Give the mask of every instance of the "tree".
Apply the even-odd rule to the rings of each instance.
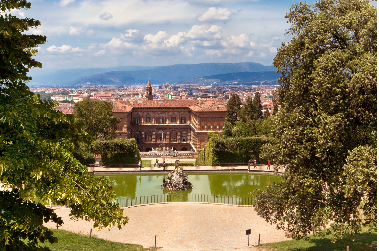
[[[264,112],[264,119],[269,119],[270,117],[270,113],[268,109],[267,108]]]
[[[90,135],[97,139],[109,140],[110,139],[115,138],[116,134],[117,127],[120,120],[119,118],[113,118],[112,107],[112,103],[103,101],[82,100],[84,101],[76,103],[74,107],[74,115],[78,122],[84,124],[84,130]]]
[[[260,94],[259,92],[256,92],[253,101],[253,118],[256,119],[262,119],[263,117],[263,112],[262,114],[263,107],[261,103]]]
[[[111,184],[105,178],[99,178],[89,174],[87,168],[79,163],[72,155],[74,143],[83,140],[84,133],[72,117],[63,114],[53,109],[56,103],[42,100],[31,92],[24,82],[31,78],[26,75],[30,67],[42,67],[40,63],[31,58],[36,52],[35,48],[46,41],[46,36],[26,35],[21,33],[32,27],[38,26],[40,22],[33,19],[20,19],[7,13],[12,9],[30,8],[30,3],[22,0],[1,1],[0,6],[3,13],[0,17],[0,148],[0,182],[5,188],[0,191],[0,250],[47,250],[40,247],[38,242],[48,241],[52,243],[57,241],[50,230],[44,227],[42,223],[51,220],[59,226],[63,222],[53,211],[42,204],[46,203],[62,204],[67,201],[71,208],[71,215],[76,218],[83,218],[94,221],[94,227],[110,227],[116,225],[120,227],[127,222],[127,217],[123,217],[123,212],[115,202],[115,194],[111,189]],[[34,201],[37,197],[41,203]]]
[[[225,118],[225,122],[227,122],[231,124],[231,125],[235,125],[235,124],[239,119],[240,113],[239,115],[242,105],[242,103],[240,99],[238,94],[232,94],[227,104],[227,109]]]
[[[254,109],[255,109],[252,98],[249,96],[246,101],[246,102],[243,106],[243,107],[241,111],[241,121],[245,123],[248,121],[253,121],[254,119]]]
[[[278,112],[279,110],[277,97],[275,92],[273,95],[272,103],[273,101],[273,111],[272,115],[276,115]]]
[[[334,238],[338,238],[346,234],[354,235],[366,224],[376,227],[377,219],[376,211],[377,197],[376,163],[377,85],[377,22],[376,9],[365,0],[323,0],[311,5],[303,3],[295,4],[286,16],[291,26],[287,33],[293,37],[289,43],[282,45],[274,59],[274,64],[280,74],[278,96],[281,110],[274,118],[274,129],[275,143],[264,145],[264,155],[275,163],[287,166],[283,182],[268,187],[267,191],[256,191],[254,205],[259,214],[268,221],[287,231],[288,237],[301,238],[312,232],[320,233],[330,222]]]

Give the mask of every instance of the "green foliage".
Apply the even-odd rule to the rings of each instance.
[[[256,137],[236,138],[232,138],[212,137],[203,149],[199,150],[197,159],[195,164],[201,165],[205,165],[209,166],[218,165],[224,163],[246,163],[250,159],[255,159],[259,162],[265,161],[259,159],[259,155],[261,151],[261,146],[271,141],[269,138]]]
[[[74,107],[74,115],[78,122],[83,124],[85,130],[88,134],[97,139],[105,140],[109,140],[115,138],[116,134],[117,127],[120,120],[119,118],[113,118],[112,108],[112,104],[109,102],[101,101],[83,100],[83,101],[76,103]]]
[[[83,165],[89,166],[87,165],[92,164],[96,163],[95,162],[95,159],[93,154],[88,152],[77,152],[75,151],[72,153],[74,158],[75,158]]]
[[[215,136],[209,138],[209,140],[204,148],[199,150],[198,152],[198,156],[196,160],[196,165],[205,166],[209,166],[216,165],[217,161],[217,160],[214,159],[213,154],[213,144],[214,140],[217,136],[213,135]]]
[[[291,24],[288,34],[294,36],[288,44],[283,44],[274,60],[274,64],[282,75],[279,79],[280,87],[277,92],[281,109],[273,120],[273,133],[276,141],[263,146],[262,156],[271,160],[275,164],[282,164],[287,166],[283,182],[271,186],[265,191],[257,191],[255,195],[255,209],[268,221],[287,231],[288,236],[297,239],[301,238],[312,232],[319,233],[332,221],[333,238],[341,238],[344,234],[353,235],[360,231],[365,224],[376,226],[377,218],[376,205],[377,189],[376,163],[377,101],[377,23],[376,8],[362,0],[326,0],[317,2],[313,5],[295,4],[286,16]]]
[[[142,160],[142,167],[151,167],[151,160]]]
[[[85,236],[77,234],[62,230],[52,230],[55,236],[57,236],[60,242],[53,244],[45,244],[42,246],[50,248],[53,251],[78,251],[76,250],[85,251],[102,251],[106,250],[119,251],[145,251],[156,250],[156,248],[143,248],[143,246],[134,244],[129,244],[109,241],[97,238],[95,236],[89,237],[89,233]]]
[[[371,232],[367,229],[363,229],[362,233],[356,235],[354,241],[347,237],[338,240],[334,243],[331,243],[332,237],[331,235],[327,235],[322,237],[311,235],[308,240],[294,240],[265,244],[261,246],[264,251],[266,247],[268,250],[288,251],[317,251],[321,250],[326,251],[345,251],[348,249],[345,247],[349,246],[350,250],[361,251],[376,250],[377,235],[376,232]]]
[[[225,122],[229,123],[233,125],[239,120],[239,115],[242,105],[242,103],[240,99],[238,94],[232,94],[227,104],[227,109],[225,118]]]
[[[253,115],[252,119],[254,119],[254,120],[263,118],[263,114],[262,113],[263,107],[261,103],[260,94],[259,92],[256,92],[254,98],[252,102],[253,108]]]
[[[270,113],[268,109],[267,108],[264,112],[264,116],[263,114],[264,119],[269,119],[270,117]]]
[[[107,165],[112,165],[133,164],[137,164],[140,158],[140,155],[137,144],[134,138],[132,139],[125,139],[103,140],[105,141],[99,140],[95,141],[92,146],[93,152],[97,154],[101,154],[102,158],[102,164]]]
[[[66,201],[72,209],[70,214],[74,217],[93,220],[95,227],[108,227],[116,225],[120,227],[127,222],[127,217],[123,217],[123,213],[115,203],[115,193],[110,190],[111,185],[107,180],[88,174],[87,167],[82,165],[73,157],[72,152],[76,144],[84,140],[84,133],[71,116],[67,116],[53,109],[56,103],[42,100],[31,92],[24,82],[31,78],[26,75],[30,67],[42,67],[40,63],[31,58],[36,52],[35,48],[46,41],[46,37],[21,34],[31,27],[39,26],[39,22],[29,18],[21,19],[9,14],[2,14],[0,18],[0,154],[0,180],[9,190],[0,192],[0,250],[44,250],[36,243],[47,241],[52,242],[56,241],[49,230],[42,225],[44,221],[51,220],[59,225],[63,224],[61,219],[43,205],[35,202],[35,198],[47,203],[62,204]],[[1,10],[8,13],[10,9],[30,8],[30,3],[18,0],[0,2]]]

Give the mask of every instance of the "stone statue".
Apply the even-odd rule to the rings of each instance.
[[[188,180],[188,175],[187,175],[183,172],[182,168],[179,167],[178,160],[176,160],[175,163],[175,169],[169,173],[168,174],[163,180],[162,188],[168,190],[173,191],[177,191],[191,189],[193,188],[193,186]]]

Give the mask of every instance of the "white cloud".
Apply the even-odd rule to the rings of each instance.
[[[94,54],[95,56],[99,56],[105,54],[106,51],[105,50],[101,50],[99,51]]]
[[[261,52],[260,55],[260,57],[265,57],[267,55],[263,52]]]
[[[155,35],[149,34],[145,35],[144,40],[148,42],[148,43],[155,44],[162,43],[164,40],[168,35],[166,31],[160,31]]]
[[[35,29],[32,31],[33,36],[34,35],[43,35],[44,31],[43,30]]]
[[[82,30],[82,28],[78,27],[80,28],[76,28],[72,26],[70,26],[70,29],[69,34],[72,35],[80,35],[80,34]]]
[[[95,35],[95,31],[93,30],[89,30],[85,33],[89,36],[91,36]]]
[[[210,28],[208,25],[193,25],[191,29],[186,36],[192,39],[202,40],[211,39],[217,39],[221,38],[221,30],[220,32],[221,27],[216,25],[212,25]]]
[[[270,47],[269,50],[271,53],[277,53],[277,48],[275,47]]]
[[[234,36],[234,35],[227,37],[227,39],[221,43],[223,46],[228,48],[233,47],[241,47],[241,48],[250,46],[250,43],[249,38],[246,34],[242,34],[239,36]]]
[[[221,56],[222,54],[220,50],[205,50],[206,54],[208,55],[212,55],[212,56],[216,55],[217,56]]]
[[[46,50],[50,52],[58,52],[62,53],[67,52],[73,52],[84,51],[78,47],[74,48],[73,48],[69,45],[62,45],[61,47],[57,47],[54,45],[53,45],[46,49]]]
[[[18,13],[21,17],[25,17],[25,13],[20,11],[18,11]]]
[[[123,41],[122,43],[121,39],[116,39],[118,38],[113,37],[111,41],[107,43],[107,45],[114,48],[118,48],[123,46]]]
[[[249,51],[248,56],[251,57],[255,54],[254,53],[253,51]]]
[[[176,47],[180,44],[184,43],[186,40],[186,36],[185,38],[186,33],[184,32],[180,32],[176,35],[172,35],[169,39],[168,38],[165,42],[168,47]]]
[[[99,18],[102,20],[109,20],[113,18],[112,14],[111,14],[107,12],[106,12],[102,14],[101,14]]]
[[[134,29],[129,29],[125,31],[125,34],[122,34],[120,38],[124,41],[131,42],[142,42],[144,41],[144,37],[143,33],[138,30]]]
[[[76,0],[61,0],[60,2],[60,6],[64,7],[65,6],[75,1]]]
[[[232,13],[226,8],[222,8],[210,7],[207,11],[200,16],[199,16],[197,20],[203,22],[224,21],[225,21],[229,20]]]

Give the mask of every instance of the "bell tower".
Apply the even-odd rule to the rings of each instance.
[[[149,78],[148,85],[146,87],[146,93],[145,98],[146,96],[147,100],[153,100],[152,87],[150,81],[150,80]]]

